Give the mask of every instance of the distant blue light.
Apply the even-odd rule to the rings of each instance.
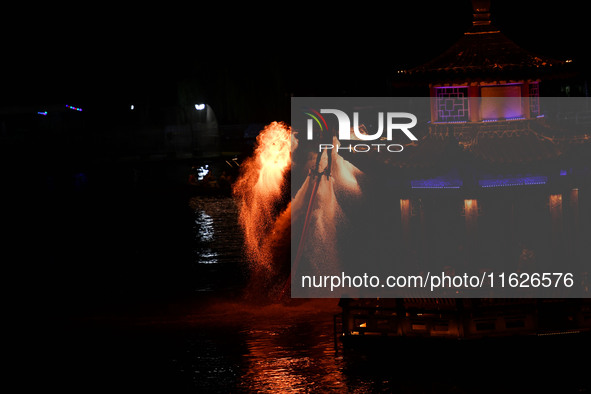
[[[567,174],[567,170],[560,170],[560,176],[566,176]]]
[[[37,112],[37,114],[45,116],[49,113],[46,111],[39,111],[41,112]]]
[[[461,188],[463,184],[462,180],[458,180],[454,179],[453,180],[437,179],[428,179],[424,180],[411,180],[411,188],[416,189],[457,189]]]
[[[539,185],[547,183],[547,177],[543,176],[530,176],[528,177],[523,177],[501,178],[479,180],[479,185],[484,188],[493,187],[520,186],[529,185]]]
[[[67,108],[77,111],[81,111],[79,112],[84,111],[80,108],[68,105],[66,105],[66,109]]]

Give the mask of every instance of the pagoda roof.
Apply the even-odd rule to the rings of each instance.
[[[510,39],[491,23],[488,5],[480,9],[475,7],[473,24],[469,30],[465,32],[461,38],[445,51],[433,59],[425,63],[406,71],[405,75],[413,77],[427,77],[431,83],[450,83],[463,81],[512,80],[532,79],[544,75],[559,72],[568,62],[532,53],[518,45]]]

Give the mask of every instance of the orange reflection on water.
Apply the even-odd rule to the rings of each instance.
[[[246,373],[242,377],[242,386],[252,392],[312,392],[320,385],[324,390],[339,391],[347,390],[342,371],[335,359],[339,357],[336,353],[333,343],[332,308],[336,304],[335,300],[311,300],[308,304],[294,307],[279,306],[263,308],[260,324],[252,325],[247,331],[246,343],[249,353],[244,355],[247,363]]]
[[[339,311],[337,299],[310,299],[289,305],[279,303],[260,305],[237,301],[215,302],[191,316],[187,317],[186,323],[197,328],[206,327],[220,334],[227,333],[233,336],[227,340],[236,345],[232,347],[240,354],[233,368],[240,371],[237,389],[241,392],[270,392],[274,393],[295,392],[347,392],[347,384],[344,375],[342,353],[335,351],[334,340],[333,315]]]

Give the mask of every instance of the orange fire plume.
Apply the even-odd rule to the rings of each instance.
[[[244,234],[245,244],[245,254],[251,266],[251,272],[264,273],[268,275],[276,274],[277,267],[273,264],[278,242],[289,242],[289,232],[285,238],[285,232],[289,230],[289,205],[285,203],[288,186],[287,177],[291,164],[291,128],[282,122],[273,122],[265,127],[257,138],[254,154],[241,165],[241,174],[233,186],[233,192],[239,211],[239,221]]]

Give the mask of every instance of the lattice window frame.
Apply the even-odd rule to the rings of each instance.
[[[534,82],[529,84],[528,91],[529,98],[529,102],[530,116],[540,116],[539,91],[539,82]]]
[[[468,88],[467,86],[451,86],[447,87],[436,87],[436,101],[437,121],[442,123],[461,122],[467,122],[469,119],[469,111]]]

